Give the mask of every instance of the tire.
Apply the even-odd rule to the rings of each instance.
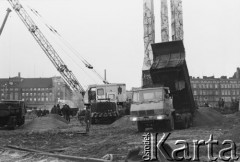
[[[167,128],[169,131],[173,131],[175,129],[175,125],[173,115],[171,115],[169,120],[167,122]]]
[[[181,128],[184,129],[190,128],[189,127],[189,121],[186,116],[185,118],[181,124]]]
[[[138,121],[137,123],[138,131],[140,132],[144,132],[145,131],[145,127],[143,123],[142,125],[142,123]]]
[[[91,120],[91,124],[96,124],[95,118],[92,118]]]

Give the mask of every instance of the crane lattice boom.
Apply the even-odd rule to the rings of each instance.
[[[84,93],[84,89],[83,88],[74,75],[71,70],[69,70],[65,63],[63,61],[59,56],[57,52],[55,51],[53,47],[46,38],[35,23],[34,22],[23,7],[18,0],[8,0],[8,1],[21,19],[32,35],[40,46],[51,61],[54,65],[57,70],[59,71],[63,78],[72,89],[73,90],[79,92]]]

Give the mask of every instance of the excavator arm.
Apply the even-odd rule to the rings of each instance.
[[[35,23],[34,22],[23,7],[18,0],[8,0],[12,7],[18,15],[29,31],[35,39],[45,53],[51,61],[57,70],[59,71],[63,78],[72,89],[73,90],[82,94],[84,94],[84,89],[78,81],[74,75],[71,70],[69,70],[67,66],[59,56],[57,52],[55,51],[53,47],[46,38]]]

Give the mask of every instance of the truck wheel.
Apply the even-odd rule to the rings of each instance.
[[[144,124],[142,124],[142,123],[138,121],[137,123],[138,131],[140,132],[144,132],[145,130]]]
[[[167,122],[167,129],[170,131],[174,130],[175,128],[174,120],[173,115],[171,115],[169,120]]]
[[[95,118],[92,118],[91,120],[91,124],[96,124]]]
[[[175,129],[175,125],[173,116],[171,114],[170,122],[170,126],[171,130],[174,130]]]
[[[187,129],[189,126],[189,120],[185,117],[184,121],[182,123],[181,128],[183,129]]]

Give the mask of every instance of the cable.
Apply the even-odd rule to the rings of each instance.
[[[39,18],[41,19],[41,20],[52,33],[56,35],[62,40],[63,44],[71,50],[73,54],[75,54],[84,64],[87,68],[92,70],[99,78],[101,80],[106,84],[107,82],[108,84],[108,82],[104,80],[102,76],[95,70],[94,69],[92,65],[83,57],[82,57],[80,53],[72,47],[70,43],[59,34],[57,30],[50,25],[48,25],[48,24],[44,18],[39,14],[39,12],[33,9],[28,6],[33,13]]]

